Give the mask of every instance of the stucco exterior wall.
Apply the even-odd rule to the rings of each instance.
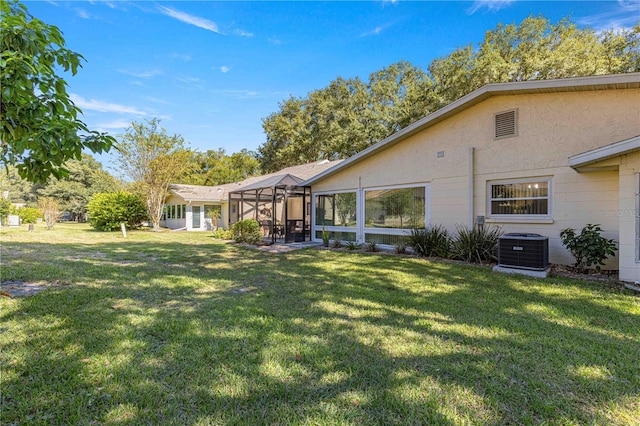
[[[431,224],[441,224],[454,232],[457,224],[469,225],[472,217],[486,215],[488,223],[501,226],[507,232],[534,232],[550,237],[550,258],[553,263],[573,263],[572,259],[559,242],[559,232],[566,227],[581,228],[588,223],[599,223],[605,231],[605,237],[619,239],[631,226],[626,219],[623,225],[614,211],[635,207],[635,184],[630,177],[640,166],[636,157],[627,159],[625,165],[620,165],[620,171],[605,169],[598,172],[579,173],[568,166],[568,157],[623,140],[640,134],[640,89],[628,89],[536,94],[525,94],[494,96],[428,128],[370,157],[316,183],[312,188],[313,192],[341,190],[416,183],[431,183]],[[491,220],[487,204],[487,182],[504,179],[534,178],[550,176],[552,193],[551,219],[546,221]],[[517,136],[494,140],[494,114],[517,109]],[[617,270],[619,261],[617,256],[608,266]],[[630,241],[624,235],[625,253],[629,250]],[[614,166],[623,160],[613,159],[605,165]],[[470,166],[473,170],[472,186],[469,177]],[[474,210],[469,210],[470,196]],[[468,152],[473,147],[473,158]]]

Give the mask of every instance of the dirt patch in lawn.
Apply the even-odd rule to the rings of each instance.
[[[58,286],[58,284],[52,283],[40,283],[26,282],[19,280],[14,280],[12,281],[5,281],[0,283],[0,294],[5,297],[22,297],[33,296],[39,292],[51,287]]]

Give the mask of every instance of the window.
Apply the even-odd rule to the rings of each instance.
[[[387,228],[404,229],[425,228],[425,210],[426,206],[425,187],[420,187],[371,190],[365,191],[365,228]]]
[[[515,136],[517,135],[517,110],[512,110],[503,112],[494,115],[495,126],[494,131],[494,138],[497,139]]]
[[[489,182],[488,186],[489,202],[489,216],[531,216],[546,217],[550,216],[550,194],[551,178],[544,179],[536,178],[538,179],[515,180],[507,181]]]
[[[317,226],[356,226],[356,192],[348,192],[346,193],[338,193],[323,195],[317,195],[315,204],[316,222]]]

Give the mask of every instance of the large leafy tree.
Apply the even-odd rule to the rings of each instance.
[[[371,74],[366,82],[356,78],[349,79],[337,78],[326,87],[299,98],[291,97],[281,102],[277,111],[262,120],[267,141],[258,148],[262,169],[267,172],[277,170],[287,166],[322,159],[346,158],[381,140],[422,117],[489,83],[597,75],[640,71],[640,25],[630,30],[613,30],[598,32],[588,28],[580,28],[566,19],[554,24],[544,17],[529,17],[518,24],[500,25],[486,33],[484,40],[475,47],[471,44],[461,47],[444,57],[435,59],[425,71],[404,61],[393,64]]]
[[[209,150],[205,152],[194,152],[192,159],[193,165],[189,175],[177,178],[173,183],[183,183],[199,185],[217,185],[239,181],[260,174],[260,164],[255,152],[244,149],[239,152],[227,155],[225,150],[221,148],[217,150]]]
[[[131,181],[135,191],[144,197],[148,215],[152,223],[154,230],[158,230],[162,212],[162,208],[168,193],[169,184],[184,176],[188,176],[193,165],[192,158],[193,152],[185,148],[184,139],[178,135],[169,136],[165,130],[159,126],[159,121],[155,118],[144,123],[132,122],[120,139],[116,159],[124,176]]]
[[[267,172],[277,170],[287,166],[323,159],[345,158],[362,150],[428,113],[431,109],[429,91],[431,83],[425,72],[406,61],[402,61],[371,74],[367,83],[358,78],[344,79],[339,77],[324,88],[310,92],[306,98],[290,98],[280,103],[280,110],[262,120],[267,140],[259,149],[262,169]]]
[[[471,45],[459,48],[445,57],[436,59],[429,66],[439,106],[443,106],[489,83],[561,78],[634,72],[640,70],[640,24],[630,30],[611,30],[597,32],[589,28],[579,28],[567,18],[555,24],[543,17],[528,17],[519,24],[500,25],[486,33],[483,41],[475,48]]]
[[[49,176],[60,178],[67,176],[68,172],[64,165],[70,158],[80,159],[84,148],[97,153],[109,150],[115,141],[111,136],[90,130],[79,118],[82,112],[72,101],[66,89],[67,82],[56,73],[61,70],[75,75],[84,57],[66,48],[62,33],[57,27],[49,25],[29,14],[26,7],[16,1],[0,0],[0,85],[1,91],[0,114],[0,162],[4,165],[15,165],[20,177],[35,182],[45,182]]]

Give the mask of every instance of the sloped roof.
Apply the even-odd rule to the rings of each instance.
[[[550,80],[536,80],[516,82],[488,84],[411,124],[390,136],[332,167],[306,180],[302,185],[309,186],[340,171],[400,142],[432,126],[465,110],[493,96],[586,91],[612,90],[617,89],[640,88],[640,73],[622,74],[569,78]]]
[[[288,167],[276,172],[259,176],[251,177],[238,182],[214,186],[209,186],[178,184],[171,184],[169,188],[171,194],[173,194],[187,201],[197,201],[220,202],[226,201],[228,197],[228,193],[247,188],[252,189],[269,187],[273,187],[273,182],[277,182],[282,180],[287,176],[292,177],[295,182],[298,183],[311,178],[344,160],[321,160],[314,162]]]
[[[582,153],[569,157],[569,165],[578,171],[590,171],[589,166],[602,161],[640,150],[640,135],[627,139],[601,147]]]
[[[304,179],[288,174],[282,175],[275,175],[268,177],[264,179],[248,185],[242,187],[231,192],[236,192],[253,190],[265,188],[272,188],[276,186],[292,186],[290,185],[296,186],[301,183]]]

